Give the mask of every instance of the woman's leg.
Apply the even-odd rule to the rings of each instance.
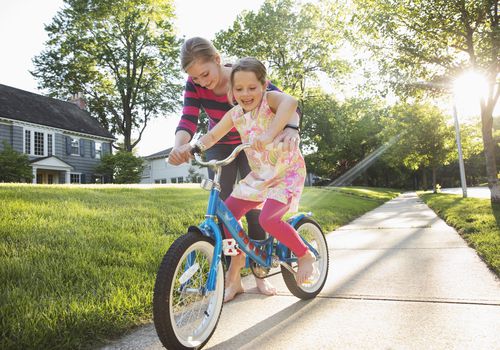
[[[224,302],[232,300],[238,294],[244,292],[240,274],[241,270],[245,265],[245,255],[242,253],[232,257],[226,276],[226,287],[225,291]],[[237,220],[240,220],[242,216],[250,210],[260,204],[259,202],[255,202],[238,199],[230,196],[225,202],[226,206]],[[224,225],[224,231],[226,238],[230,238],[231,236]]]
[[[248,234],[251,239],[258,240],[263,240],[267,238],[267,234],[264,230],[259,223],[260,209],[252,209],[247,212],[245,216],[246,216],[248,227]],[[256,286],[260,292],[265,295],[275,295],[277,292],[276,288],[266,279],[263,279],[255,277]],[[241,152],[236,160],[241,178],[245,178],[251,170],[245,153]]]
[[[298,258],[298,269],[296,277],[298,285],[304,283],[313,273],[313,264],[315,261],[315,257],[309,250],[293,227],[281,219],[289,209],[289,205],[272,199],[267,199],[260,216],[259,219],[261,226],[268,232],[289,248]]]

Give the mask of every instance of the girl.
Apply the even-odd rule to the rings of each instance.
[[[258,221],[264,229],[291,249],[298,258],[298,271],[296,277],[298,285],[304,283],[313,272],[314,255],[310,252],[297,233],[289,224],[281,219],[287,211],[296,211],[304,183],[306,172],[304,160],[298,148],[290,151],[283,150],[282,144],[272,143],[276,136],[285,126],[297,107],[297,101],[289,95],[274,91],[266,91],[266,69],[261,62],[253,58],[244,58],[233,66],[229,79],[230,87],[229,100],[235,100],[238,104],[226,113],[219,123],[198,141],[195,146],[202,151],[210,148],[230,130],[235,127],[239,133],[243,142],[251,142],[252,148],[245,151],[252,171],[234,188],[231,196],[224,202],[238,220],[247,212],[263,204],[263,208]],[[232,258],[227,275],[227,283],[224,301],[229,301],[243,291],[241,283],[240,270],[245,264],[245,256],[241,254]]]
[[[209,130],[217,124],[227,111],[234,107],[229,103],[227,95],[229,91],[229,78],[231,71],[231,65],[222,65],[221,56],[210,41],[199,37],[194,37],[185,41],[181,49],[181,65],[189,76],[185,85],[183,112],[175,134],[175,145],[168,158],[169,163],[176,165],[187,162],[191,159],[189,142],[196,132],[201,107],[209,117]],[[221,178],[221,199],[225,200],[232,191],[238,172],[243,179],[250,171],[245,153],[240,153],[237,159],[225,168]],[[206,154],[207,160],[226,158],[242,140],[236,130],[231,130],[218,141]],[[286,149],[292,149],[298,146],[299,138],[297,128],[292,128],[300,123],[298,114],[294,113],[288,122],[291,126],[284,129],[277,135],[277,141],[283,141]],[[246,215],[248,226],[249,236],[253,239],[265,239],[266,235],[258,223],[259,210],[251,210]],[[266,295],[272,295],[277,292],[268,281],[256,278],[256,283],[260,292]],[[268,90],[278,90],[275,86],[269,83]],[[209,176],[213,179],[213,172],[209,171]]]

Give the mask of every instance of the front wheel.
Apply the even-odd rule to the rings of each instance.
[[[290,292],[295,296],[302,299],[309,299],[313,298],[320,293],[326,281],[328,275],[329,261],[328,248],[326,239],[318,223],[309,217],[303,217],[295,226],[295,228],[301,237],[318,252],[317,260],[314,264],[315,268],[315,272],[308,282],[301,285],[297,284],[294,274],[282,265],[281,268],[282,275],[285,283]],[[297,263],[292,263],[291,268],[296,272],[297,270]]]
[[[153,300],[153,315],[156,331],[163,345],[168,349],[195,349],[200,348],[207,343],[215,330],[222,310],[224,291],[224,275],[221,261],[217,267],[217,274],[215,291],[206,292],[207,281],[214,252],[213,242],[208,238],[194,232],[190,232],[175,241],[165,255],[158,271],[155,284]]]

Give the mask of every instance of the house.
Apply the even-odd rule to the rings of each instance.
[[[166,161],[170,152],[173,148],[169,148],[142,158],[145,160],[145,166],[140,183],[145,184],[183,183],[188,182],[201,182],[201,178],[208,178],[208,173],[207,168],[202,168],[198,166],[193,162],[190,164],[186,163],[178,166],[171,165]]]
[[[94,170],[103,154],[111,153],[111,145],[115,138],[104,128],[83,108],[82,99],[77,99],[73,102],[68,102],[36,94],[0,84],[0,151],[4,149],[3,140],[7,141],[16,151],[27,154],[29,157],[34,176],[33,183],[55,184],[60,183],[86,183],[105,182],[101,174],[96,174]]]

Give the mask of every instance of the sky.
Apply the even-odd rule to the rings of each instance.
[[[32,92],[42,94],[37,88],[37,82],[28,71],[33,70],[32,58],[42,52],[47,36],[43,26],[51,23],[52,19],[63,4],[62,0],[12,0],[2,2],[0,13],[0,84],[6,85]],[[175,22],[179,37],[201,36],[211,40],[219,30],[226,29],[233,23],[239,13],[244,10],[256,11],[265,0],[212,0],[208,1],[200,0],[174,0],[177,18]],[[149,123],[138,146],[138,155],[145,156],[173,146],[175,129],[180,117],[180,112],[154,120]]]

